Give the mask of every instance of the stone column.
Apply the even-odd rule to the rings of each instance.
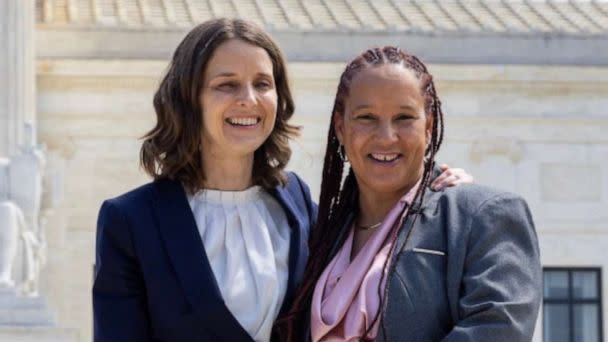
[[[44,237],[44,223],[46,219],[41,213],[42,176],[44,172],[44,149],[36,144],[35,87],[35,0],[0,0],[0,275],[0,341],[46,342],[57,341],[75,342],[79,339],[76,331],[56,327],[51,313],[46,303],[46,298],[38,293],[40,269],[44,263],[46,244]],[[13,261],[17,261],[17,272],[12,272]],[[18,282],[14,285],[13,278],[16,273]]]
[[[35,44],[34,40],[35,10],[35,0],[0,0],[0,206],[0,248],[3,252],[0,256],[0,327],[11,325],[50,325],[51,318],[47,311],[45,299],[38,296],[37,282],[40,263],[36,261],[40,243],[37,235],[41,176],[43,169],[41,153],[36,145],[35,120]],[[21,261],[18,274],[21,282],[13,284],[13,261]],[[29,297],[20,298],[12,284],[27,288],[22,292]],[[28,264],[32,267],[26,273],[20,270]],[[28,208],[32,212],[27,214]]]
[[[39,154],[36,147],[35,118],[35,75],[34,36],[35,0],[0,0],[0,158],[3,162],[0,168],[0,246],[6,253],[0,254],[0,266],[2,275],[1,284],[10,284],[11,266],[19,240],[24,240],[31,230],[38,227],[38,210],[33,210],[28,216],[28,222],[25,222],[24,213],[28,207],[39,208],[39,201],[35,200],[40,194],[32,192],[32,184],[37,185],[44,168],[29,157]],[[35,178],[27,177],[33,173],[40,177]],[[33,188],[39,189],[40,185]],[[27,223],[29,227],[23,227]]]
[[[0,0],[0,157],[9,157],[16,153],[18,149],[24,142],[24,122],[35,123],[35,41],[34,37],[35,25],[35,0]]]

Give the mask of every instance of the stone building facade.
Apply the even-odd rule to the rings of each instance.
[[[293,143],[294,155],[289,167],[301,174],[317,197],[328,120],[339,76],[346,61],[368,46],[395,44],[427,61],[435,77],[446,116],[446,137],[439,160],[467,169],[480,182],[522,194],[531,206],[540,240],[542,262],[545,269],[545,302],[537,325],[535,341],[558,341],[552,336],[582,336],[585,341],[600,341],[608,332],[607,302],[608,242],[608,42],[608,3],[602,1],[380,0],[37,0],[29,10],[35,21],[35,60],[35,87],[27,113],[36,121],[38,142],[45,145],[54,194],[42,199],[53,203],[54,211],[47,225],[48,259],[41,276],[41,290],[61,332],[78,336],[78,341],[90,341],[92,320],[90,294],[94,256],[95,220],[101,201],[149,181],[138,167],[139,138],[155,123],[151,98],[174,48],[190,27],[211,17],[238,16],[253,20],[270,31],[287,55],[296,104],[295,122],[304,126],[303,136]],[[16,128],[2,122],[1,141],[15,141]],[[0,3],[0,24],[12,22]],[[1,119],[11,111],[0,100]],[[12,93],[0,86],[1,99]],[[0,158],[10,153],[3,149]]]

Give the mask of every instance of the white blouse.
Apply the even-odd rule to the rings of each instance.
[[[277,201],[259,186],[254,186],[243,191],[202,190],[188,197],[189,202],[213,272],[226,306],[255,341],[269,341],[273,323],[279,312],[286,292],[288,277],[288,261],[290,237],[290,230],[284,210]]]

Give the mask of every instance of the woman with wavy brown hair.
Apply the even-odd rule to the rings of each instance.
[[[105,201],[100,211],[98,222],[95,277],[93,289],[94,341],[231,341],[269,341],[273,322],[284,303],[289,301],[306,261],[308,232],[316,216],[316,207],[311,200],[308,188],[296,174],[282,171],[290,158],[289,140],[298,134],[299,128],[288,123],[294,110],[284,59],[278,47],[264,31],[246,21],[221,19],[206,22],[191,30],[175,51],[169,68],[154,97],[157,125],[145,136],[141,152],[141,164],[154,181],[118,197]]]
[[[471,184],[434,191],[428,187],[437,171],[433,162],[443,139],[444,125],[441,104],[430,72],[418,58],[394,47],[368,49],[348,64],[340,79],[329,128],[317,222],[310,240],[311,253],[302,284],[289,312],[278,324],[284,340],[323,342],[346,341],[484,341],[529,342],[532,336],[541,298],[541,273],[538,242],[531,216],[525,201],[517,195]],[[346,160],[350,167],[342,183]]]
[[[287,123],[294,111],[284,60],[278,47],[263,30],[242,20],[219,19],[206,22],[191,30],[176,49],[169,68],[154,97],[157,125],[145,136],[141,152],[141,165],[155,181],[103,203],[98,218],[95,279],[93,287],[94,341],[266,341],[270,339],[273,322],[281,310],[289,306],[296,286],[301,280],[308,254],[308,234],[316,219],[317,208],[311,199],[307,185],[294,173],[283,171],[290,157],[289,141],[298,134],[299,128]],[[452,175],[448,171],[439,183],[455,184],[467,178]]]

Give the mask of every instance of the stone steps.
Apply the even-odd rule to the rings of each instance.
[[[79,342],[79,337],[76,331],[69,329],[65,329],[50,327],[0,327],[0,342]]]
[[[0,308],[0,327],[5,326],[51,326],[53,322],[52,318],[46,310],[40,310],[40,308],[24,308],[14,309]]]
[[[17,296],[13,289],[3,289],[0,293],[0,327],[4,328],[9,326],[22,327],[49,327],[53,325],[53,319],[48,309],[45,299],[41,297],[27,297]],[[4,342],[1,338],[0,342]]]
[[[0,308],[22,309],[41,308],[46,307],[46,301],[41,297],[19,297],[18,301],[14,297],[2,296],[0,294]]]

